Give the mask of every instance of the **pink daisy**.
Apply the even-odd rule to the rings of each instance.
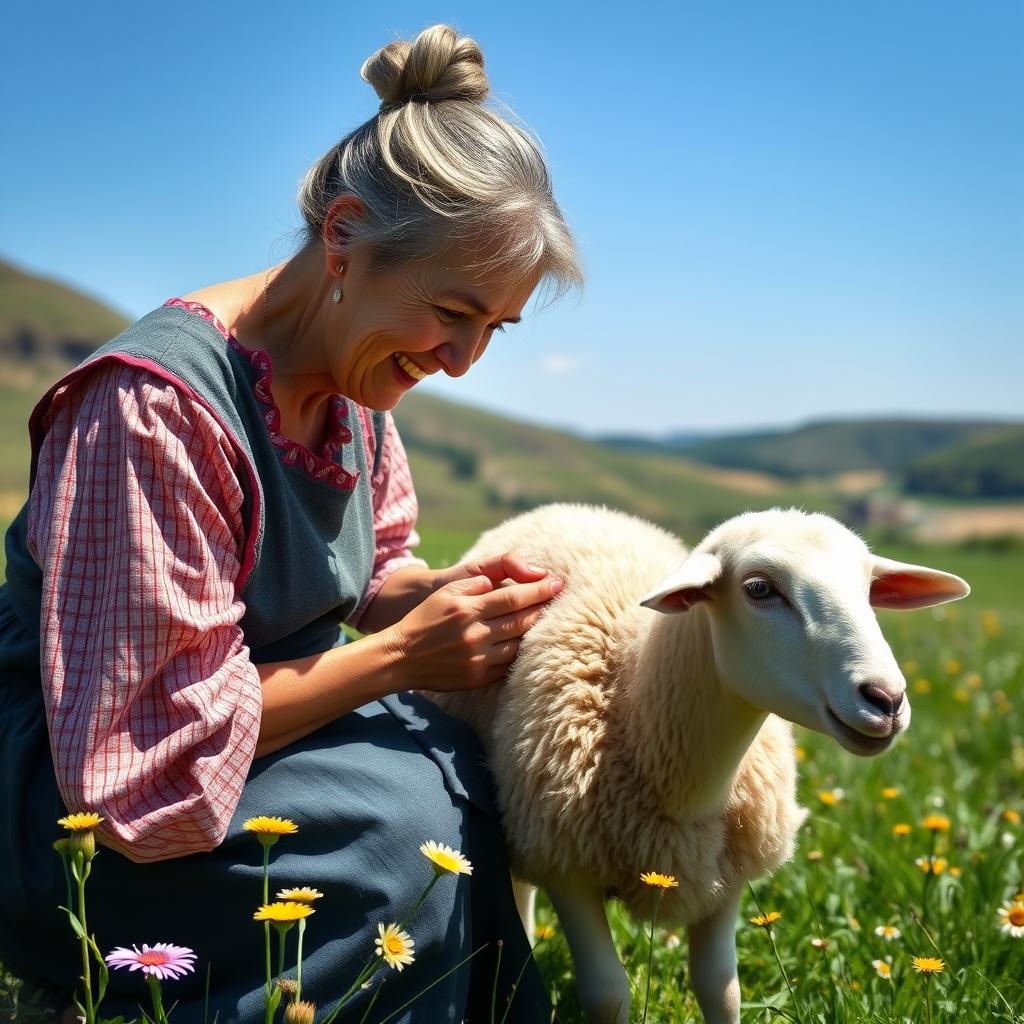
[[[190,949],[166,943],[158,943],[152,947],[144,943],[141,952],[134,944],[131,949],[120,947],[107,954],[104,961],[113,968],[128,967],[131,971],[142,970],[144,974],[155,976],[159,980],[175,979],[194,970],[195,953]]]

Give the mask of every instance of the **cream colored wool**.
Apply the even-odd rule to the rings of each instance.
[[[725,712],[702,604],[683,615],[664,615],[638,604],[688,552],[672,534],[630,515],[590,506],[565,504],[547,506],[517,517],[484,534],[463,558],[464,562],[512,550],[564,580],[566,586],[523,640],[518,658],[505,683],[479,691],[428,694],[451,713],[472,724],[484,744],[494,774],[513,874],[536,885],[558,876],[584,879],[621,898],[639,919],[651,914],[652,892],[638,877],[652,870],[675,875],[680,885],[661,894],[657,917],[666,923],[692,923],[707,917],[730,891],[778,866],[792,855],[795,834],[807,812],[796,804],[794,748],[790,724],[769,714],[742,755],[718,748],[714,723]]]

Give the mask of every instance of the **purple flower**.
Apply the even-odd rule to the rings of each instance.
[[[115,968],[128,967],[131,971],[142,970],[144,974],[155,976],[158,980],[175,979],[194,970],[195,953],[190,949],[166,943],[158,943],[152,947],[144,943],[141,952],[134,944],[130,950],[120,946],[105,956],[105,960],[108,965]]]

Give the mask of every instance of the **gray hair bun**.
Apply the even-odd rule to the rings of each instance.
[[[410,102],[439,102],[445,100],[462,100],[481,104],[489,93],[489,83],[484,70],[484,58],[479,45],[470,37],[460,36],[450,25],[438,24],[422,31],[412,43],[402,40],[390,43],[367,59],[359,73],[374,89],[381,100],[381,110]]]

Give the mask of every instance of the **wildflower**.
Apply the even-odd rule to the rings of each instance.
[[[253,920],[262,920],[272,922],[276,924],[285,923],[291,923],[307,917],[315,912],[314,908],[305,903],[290,901],[292,902],[276,902],[261,906],[253,915]]]
[[[962,666],[959,660],[955,659],[949,659],[946,663],[946,672],[950,675],[956,675],[962,670]]]
[[[386,926],[382,923],[378,923],[379,937],[375,941],[378,955],[382,956],[388,965],[400,972],[406,964],[412,963],[414,959],[413,952],[414,942],[408,934],[399,928],[397,924],[390,924]]]
[[[970,695],[968,690],[962,687],[956,687],[952,693],[953,699],[959,703],[964,704],[968,703],[970,699]]]
[[[61,818],[56,822],[68,830],[74,832],[78,832],[91,830],[97,827],[105,819],[101,816],[93,812],[86,812],[82,813],[73,813]]]
[[[902,668],[904,675],[911,675],[919,671],[919,665],[917,661],[913,660],[908,660],[903,663]]]
[[[937,876],[943,873],[948,866],[948,862],[945,858],[932,855],[928,857],[920,857],[916,858],[914,863],[926,874],[931,873]]]
[[[997,912],[1001,931],[1015,938],[1024,937],[1024,902],[1014,900],[1005,904]]]
[[[890,963],[880,959],[874,959],[871,962],[876,974],[880,977],[887,980],[891,980],[891,975],[892,969]]]
[[[806,760],[807,754],[806,749],[798,745],[794,748],[795,758],[798,763]]]
[[[276,895],[277,900],[305,903],[310,904],[314,901],[323,897],[324,894],[314,888],[304,887],[296,887],[298,888],[284,889],[280,890]]]
[[[827,939],[819,937],[812,937],[809,942],[814,948],[822,951],[826,951],[830,947],[831,943]]]
[[[851,916],[848,920],[850,927],[855,930],[860,930],[860,924],[859,920],[855,916]]]
[[[556,934],[555,928],[550,925],[540,925],[535,928],[535,937],[541,941],[553,938]]]
[[[655,886],[664,889],[674,888],[678,887],[678,882],[674,876],[661,874],[656,872],[649,872],[640,874],[641,879],[646,885]]]
[[[927,678],[921,677],[914,681],[914,689],[917,694],[925,695],[931,692],[931,683]]]
[[[681,936],[676,932],[671,932],[666,937],[665,944],[667,949],[677,949],[681,944]]]
[[[282,835],[295,834],[298,830],[297,824],[285,818],[260,816],[248,819],[243,824],[243,828],[255,833],[260,843],[266,847],[273,845]]]
[[[433,862],[435,873],[440,874],[444,871],[456,874],[464,873],[471,874],[473,869],[471,864],[463,854],[446,845],[430,840],[420,845],[420,852]]]
[[[1007,808],[1002,813],[1003,819],[1013,825],[1019,825],[1021,822],[1021,816],[1019,812],[1011,808]]]
[[[994,611],[986,609],[981,612],[981,621],[983,629],[986,635],[991,638],[997,637],[1002,633],[1000,618]]]
[[[276,983],[276,987],[281,991],[284,996],[294,996],[297,992],[297,983],[296,979],[290,978],[279,978]]]
[[[817,794],[818,798],[827,806],[832,806],[842,801],[845,795],[844,791],[840,788],[834,788],[831,790],[820,790]]]
[[[957,878],[961,877],[961,868],[954,866],[950,866],[949,871],[950,875]]]
[[[891,800],[895,799],[899,796],[900,792],[899,788],[891,786],[882,788],[881,793],[882,797],[887,800]]]
[[[109,966],[116,968],[128,967],[130,971],[141,970],[144,975],[150,975],[159,980],[173,980],[194,970],[195,953],[190,949],[166,943],[158,943],[151,947],[144,943],[141,952],[134,944],[131,949],[119,947],[108,953],[104,959]]]
[[[892,941],[901,937],[901,932],[896,926],[886,925],[879,925],[874,930],[874,934],[882,938],[886,941]]]
[[[908,824],[904,823],[896,823],[892,829],[893,835],[898,837],[905,836],[911,833],[913,827]]]
[[[819,850],[810,850],[806,856],[808,861],[815,862],[820,862],[823,858],[823,853]]]
[[[1007,849],[1012,848],[1015,843],[1015,836],[1009,832],[1003,832],[1000,838],[1001,845]]]
[[[771,911],[766,914],[760,914],[750,919],[751,923],[759,927],[769,928],[772,924],[781,919],[781,913],[776,911]]]
[[[948,831],[950,827],[950,819],[944,815],[932,813],[926,816],[921,822],[922,827],[934,832],[943,831]]]
[[[284,1016],[285,1024],[313,1024],[316,1010],[315,1004],[304,1001],[290,1003],[286,1006]]]
[[[930,957],[912,957],[912,964],[915,972],[931,974],[944,972],[946,965],[942,959]]]

